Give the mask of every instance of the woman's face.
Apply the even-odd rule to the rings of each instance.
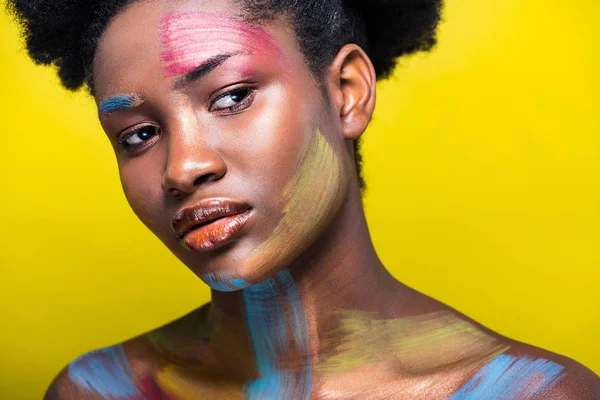
[[[123,188],[131,207],[144,224],[162,240],[168,248],[211,287],[226,291],[240,289],[273,275],[303,253],[333,219],[347,196],[352,161],[348,153],[337,112],[325,99],[322,90],[306,65],[290,25],[280,20],[258,27],[241,21],[237,7],[228,1],[180,1],[153,0],[132,3],[113,19],[101,38],[94,63],[94,85],[101,123],[115,150]]]

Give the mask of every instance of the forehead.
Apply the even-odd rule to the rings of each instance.
[[[228,0],[196,1],[149,0],[132,3],[113,18],[100,38],[94,63],[94,84],[97,95],[114,90],[133,90],[141,78],[146,79],[157,71],[161,71],[161,78],[170,78],[190,72],[202,58],[206,59],[217,53],[242,53],[256,55],[275,60],[298,58],[299,51],[290,27],[280,21],[276,21],[261,27],[245,22],[242,18],[239,6]]]

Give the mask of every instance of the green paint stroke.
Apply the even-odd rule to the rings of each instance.
[[[426,315],[387,320],[377,319],[367,312],[340,310],[340,324],[323,343],[324,355],[315,369],[322,374],[335,374],[380,362],[390,362],[392,366],[408,373],[430,373],[451,366],[474,367],[488,361],[507,350],[509,346],[500,343],[498,339],[486,334],[473,325],[448,312],[439,312]]]
[[[247,264],[262,271],[273,265],[280,265],[288,262],[296,256],[302,244],[308,242],[318,229],[332,209],[341,206],[339,192],[344,189],[342,162],[318,128],[315,133],[311,135],[298,165],[297,171],[292,179],[284,188],[283,195],[287,202],[282,219],[269,238],[257,248],[247,260]]]
[[[169,324],[156,329],[145,334],[144,336],[153,347],[161,353],[163,353],[180,356],[183,356],[194,350],[195,345],[194,341],[208,341],[210,334],[207,324],[214,312],[214,307],[209,303]]]
[[[167,325],[145,334],[145,338],[154,349],[165,359],[191,363],[201,362],[212,365],[215,370],[218,366],[230,371],[243,370],[251,370],[254,366],[251,350],[245,341],[240,341],[239,332],[244,330],[243,324],[236,319],[230,317],[221,309],[213,303],[209,303],[187,315]]]

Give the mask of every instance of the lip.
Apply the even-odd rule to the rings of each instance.
[[[248,203],[226,199],[205,199],[190,207],[183,208],[176,212],[172,220],[172,228],[174,232],[183,243],[185,247],[198,251],[209,251],[223,246],[230,242],[238,234],[249,219],[252,209]]]

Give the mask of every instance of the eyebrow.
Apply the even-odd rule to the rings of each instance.
[[[224,62],[228,59],[235,55],[239,55],[241,53],[229,53],[219,54],[212,57],[206,60],[200,65],[184,75],[184,76],[176,80],[173,86],[174,90],[179,90],[188,85],[196,81],[201,79],[218,67]]]
[[[174,83],[173,87],[175,90],[179,90],[195,81],[199,80],[218,67],[228,59],[241,53],[226,53],[216,55],[206,60],[200,65],[180,78]],[[137,107],[143,103],[142,99],[135,95],[123,94],[119,94],[101,101],[98,108],[98,114],[100,118],[109,113],[115,111]]]
[[[99,118],[111,112],[123,109],[133,108],[139,106],[144,102],[138,96],[126,94],[119,94],[101,101],[98,108],[98,112]]]

